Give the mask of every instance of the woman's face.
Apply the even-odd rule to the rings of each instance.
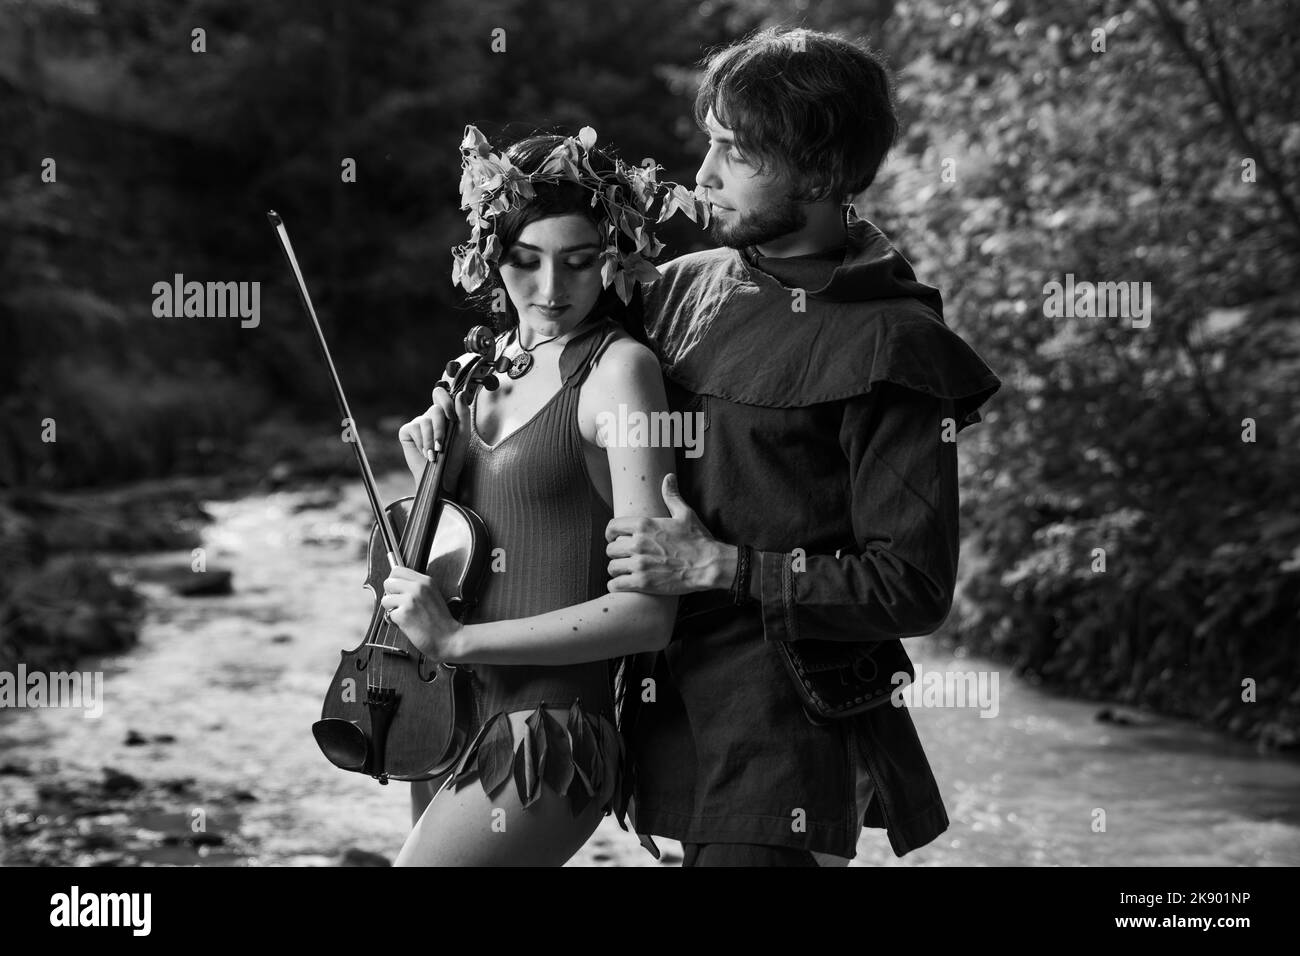
[[[523,322],[536,327],[544,334],[561,334],[552,330],[571,328],[588,316],[602,291],[600,252],[602,248],[598,229],[580,214],[566,214],[541,219],[528,224],[511,247],[502,257],[499,270],[508,295]]]

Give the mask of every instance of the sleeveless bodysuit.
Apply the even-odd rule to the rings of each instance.
[[[466,615],[465,624],[528,617],[604,596],[608,575],[604,530],[613,513],[595,489],[588,473],[578,418],[579,393],[601,347],[619,331],[611,321],[601,319],[566,343],[560,362],[562,387],[527,423],[488,446],[478,433],[474,414],[456,498],[477,512],[487,525],[493,558],[476,606]],[[573,665],[471,665],[475,732],[448,785],[456,790],[477,777],[490,798],[513,780],[525,809],[536,799],[543,785],[568,798],[575,816],[594,799],[602,807],[615,806],[625,766],[622,738],[616,727],[612,684],[615,661],[599,661]],[[524,739],[515,741],[508,712],[531,710]],[[568,708],[560,718],[542,708]]]

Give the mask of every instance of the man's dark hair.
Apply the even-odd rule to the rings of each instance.
[[[864,46],[839,35],[805,29],[767,28],[707,56],[704,76],[695,104],[695,119],[702,129],[710,107],[719,123],[733,132],[737,148],[763,173],[770,165],[788,176],[798,201],[844,200],[868,188],[896,138],[898,126],[888,74],[881,58]]]

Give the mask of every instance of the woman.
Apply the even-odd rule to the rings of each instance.
[[[435,658],[470,665],[477,727],[468,750],[430,802],[431,785],[412,785],[416,823],[395,865],[560,865],[585,843],[614,799],[624,765],[616,722],[612,659],[667,645],[677,599],[607,591],[606,523],[614,516],[668,516],[658,489],[673,464],[672,450],[664,447],[619,447],[600,425],[624,413],[664,411],[667,407],[659,366],[628,303],[636,280],[655,271],[640,253],[657,253],[659,245],[642,232],[633,248],[622,226],[651,225],[646,200],[664,192],[651,173],[626,167],[594,148],[595,134],[585,128],[579,138],[531,136],[497,157],[472,126],[462,147],[467,162],[462,188],[474,230],[471,243],[457,248],[456,280],[507,307],[496,355],[511,362],[496,392],[479,391],[471,406],[437,391],[439,413],[416,417],[398,432],[408,465],[417,481],[428,459],[448,453],[445,487],[484,518],[490,533],[494,560],[476,607],[460,625],[425,576],[410,569],[394,568],[382,600],[391,618],[423,652]],[[447,422],[455,414],[458,424],[453,447],[443,449]]]

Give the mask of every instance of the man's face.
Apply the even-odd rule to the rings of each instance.
[[[735,147],[733,133],[719,124],[711,108],[705,120],[710,141],[708,151],[696,175],[697,184],[706,189],[711,205],[711,236],[719,244],[735,248],[762,245],[802,229],[807,223],[806,211],[792,198],[792,185],[769,164],[765,173],[758,173],[756,166]]]

